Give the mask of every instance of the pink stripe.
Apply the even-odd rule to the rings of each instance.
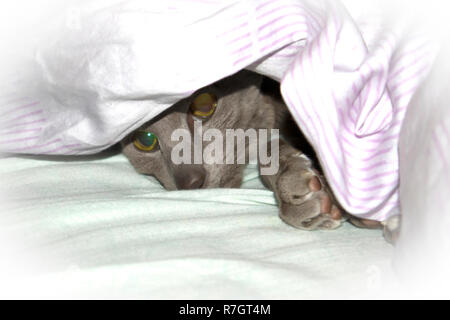
[[[359,96],[357,98],[357,103],[354,103],[353,107],[357,116],[358,117],[360,113],[363,106],[362,97],[365,91],[364,91],[366,87],[365,88],[365,83],[367,80],[364,74],[362,72],[360,75],[359,73],[360,82],[360,86],[361,88]],[[356,124],[357,118],[355,118],[355,126]]]
[[[233,17],[233,20],[238,20],[242,18],[243,17],[248,15],[248,12],[241,12],[241,13]]]
[[[377,87],[377,91],[376,95],[377,97],[381,97],[385,91],[385,89],[387,81],[387,77],[386,70],[387,68],[381,61],[379,65],[378,64],[379,70],[378,69],[379,77]]]
[[[48,146],[61,141],[61,139],[56,139],[52,141],[45,144],[39,145],[30,146],[16,149],[10,150],[8,151],[11,152],[15,152],[27,150],[37,149]]]
[[[299,114],[296,108],[296,105],[292,102],[292,98],[290,97],[290,93],[295,94],[299,103],[299,108],[303,108],[299,99],[298,94],[294,88],[290,88],[292,92],[283,91],[284,95],[283,96],[291,107],[289,109],[296,114],[295,120],[300,121],[300,126],[304,132],[307,132],[309,136],[313,136],[318,137],[317,132],[317,128],[313,127],[315,134],[311,135],[310,128],[303,122],[303,118]],[[328,175],[328,179],[332,180],[333,183],[331,184],[334,188],[341,196],[347,194],[341,189],[341,185],[334,176],[334,170],[330,170],[329,166],[327,161],[323,161],[323,165],[327,168]],[[293,80],[290,81],[295,81],[293,73],[294,69],[293,67],[288,74]],[[308,113],[305,112],[304,115],[308,118],[310,123],[311,119]],[[343,197],[347,203],[349,202],[347,197]],[[285,79],[282,81],[285,82]],[[317,150],[320,152],[320,149]]]
[[[217,38],[221,38],[229,34],[238,30],[240,30],[245,27],[248,26],[248,22],[245,22],[231,29],[227,30],[221,34],[218,35]]]
[[[384,136],[379,138],[371,138],[367,139],[367,142],[377,144],[379,145],[391,140],[397,139],[399,136],[399,132],[396,133],[388,136]],[[391,131],[392,131],[393,127],[390,127]]]
[[[370,210],[370,212],[362,214],[358,214],[359,217],[363,218],[367,218],[374,219],[379,221],[383,221],[387,219],[387,214],[393,210],[397,207],[399,207],[399,201],[396,197],[395,199],[382,204],[376,208],[365,208],[366,210]],[[355,206],[355,210],[356,209],[364,208],[365,207],[363,206]]]
[[[325,141],[325,145],[321,148],[328,149],[327,153],[331,155],[336,165],[340,170],[339,172],[341,175],[342,180],[346,181],[346,177],[342,173],[344,171],[336,157],[335,153],[328,140],[328,137],[325,133],[325,128],[320,116],[315,112],[315,107],[310,111],[316,115],[317,121],[320,125],[321,129],[321,136]],[[305,72],[305,63],[302,63],[305,58],[305,55],[301,55],[299,60],[298,58],[295,63],[300,75],[302,76],[303,83],[307,83],[307,80]],[[303,104],[302,100],[298,96],[300,105],[304,111],[308,116],[312,125],[314,122],[311,117],[309,112],[308,112]],[[311,42],[309,47],[307,51],[308,55],[308,60],[312,62],[312,48],[315,42]],[[304,94],[309,101],[311,105],[315,105],[310,95],[308,90],[305,90]],[[334,132],[334,136],[337,137],[335,129],[331,127]],[[294,73],[293,75],[297,83],[301,79],[296,79]],[[313,75],[315,70],[311,70]],[[345,197],[345,192],[341,194]],[[329,174],[330,172],[333,170],[329,170]]]
[[[261,4],[256,7],[256,11],[258,11],[263,8],[269,4],[273,3],[274,2],[278,2],[275,0],[270,0]]]
[[[394,121],[392,125],[394,126],[395,124],[395,126],[400,125],[402,125],[403,119],[399,119],[395,121],[395,123]]]
[[[346,118],[346,117],[343,110],[338,108],[337,109],[341,119],[340,124],[342,125],[341,128],[345,129],[341,132],[343,133],[342,138],[351,146],[358,150],[363,150],[366,152],[370,152],[374,150],[373,148],[371,149],[361,149],[361,148],[360,144],[356,145],[348,140],[345,134],[348,134],[348,138],[351,139],[357,139],[357,141],[362,141],[362,138],[365,143],[365,144],[369,143],[377,145],[379,147],[380,142],[384,142],[388,141],[393,138],[391,137],[383,137],[372,139],[374,138],[364,137],[365,138],[356,137],[354,131],[349,128],[347,124],[348,120],[352,120],[351,119],[350,113],[348,118]],[[347,112],[347,114],[350,110],[348,107]],[[351,122],[352,124],[355,122]]]
[[[273,50],[275,45],[280,45],[278,44],[282,43],[286,42],[287,39],[291,40],[292,36],[303,31],[303,32],[306,30],[298,30],[278,39],[263,47],[262,46],[261,52],[264,53],[269,49]]]
[[[350,197],[356,200],[363,201],[374,200],[379,199],[383,199],[386,197],[384,196],[378,196],[362,197],[358,197],[352,194],[348,193],[348,191],[345,193],[342,192],[341,185],[337,183],[336,179],[333,174],[334,173],[328,166],[328,162],[325,161],[324,163],[326,167],[328,167],[330,174],[330,179],[333,180],[334,184],[333,186],[337,188],[339,193],[346,199],[347,203],[349,202],[348,199]],[[289,104],[293,106],[292,100],[287,92],[285,92],[285,96],[287,101],[289,101]],[[371,209],[370,205],[362,207],[363,206],[356,206],[352,204],[351,207],[354,208],[358,207],[359,208]],[[361,189],[361,187],[355,187],[351,189],[357,190]],[[382,187],[376,186],[371,188],[375,189],[374,190]],[[296,114],[297,112],[298,111],[294,108],[290,110],[293,110]],[[398,182],[396,181],[391,185],[394,185]],[[298,120],[301,121],[301,118],[297,117]],[[302,126],[302,128],[306,128],[306,126]],[[361,190],[367,189],[367,187],[366,187]],[[293,93],[296,90],[292,90]]]
[[[376,169],[381,166],[392,165],[392,163],[386,160],[382,160],[380,161],[375,163],[368,166],[356,167],[355,165],[355,170],[356,168],[360,171],[365,172],[372,171],[375,169]]]
[[[360,154],[365,153],[363,154],[371,153],[374,151],[379,150],[379,146],[374,145],[376,144],[372,144],[367,148],[363,148],[361,142],[365,142],[364,145],[369,144],[368,141],[366,144],[366,139],[364,138],[357,138],[355,139],[355,135],[350,135],[349,133],[348,137],[343,130],[341,135],[342,141],[346,143],[344,145],[343,143],[344,151],[345,153],[353,158],[357,157],[353,154]],[[357,140],[355,141],[351,141],[353,140]]]
[[[346,119],[347,119],[353,123],[355,122],[355,120],[350,113],[350,108],[348,107],[347,108],[348,119],[347,117],[342,109],[338,108],[338,111],[341,117],[341,123],[345,133],[349,134],[349,138],[355,138],[354,131],[348,127]],[[372,143],[377,145],[377,149],[379,148],[379,144],[387,141],[392,140],[398,137],[398,133],[387,137],[374,138],[364,137],[364,143]],[[361,150],[361,146],[353,143],[349,141],[345,135],[341,136],[345,142],[349,144],[349,146],[353,147],[358,150]],[[399,108],[393,112],[396,116],[400,112],[405,110],[407,108]],[[381,123],[385,123],[390,113],[386,115],[386,116]],[[353,104],[347,99],[347,106],[350,106]],[[374,151],[374,149],[366,150],[368,149],[362,149],[369,152]],[[396,127],[394,124],[389,127],[392,129]],[[353,83],[353,89],[355,93],[356,89]],[[353,156],[351,152],[347,155]],[[362,139],[358,137],[358,142]],[[338,104],[335,99],[336,106]]]
[[[280,27],[275,29],[261,37],[258,38],[259,41],[261,41],[265,40],[270,37],[282,30],[295,26],[300,26],[306,27],[303,29],[294,31],[293,33],[300,32],[305,32],[306,34],[307,28],[307,27],[305,23],[301,21],[296,21],[289,23]]]
[[[400,99],[405,98],[407,98],[409,104],[409,100],[413,97],[412,96],[418,88],[419,83],[413,83],[413,84],[409,89],[399,93],[397,91],[397,94],[392,99],[398,103],[399,103]],[[411,79],[408,80],[416,80],[411,78]],[[405,104],[406,106],[406,103]]]
[[[309,22],[313,22],[311,26],[315,32],[318,32],[323,28],[324,24],[324,15],[316,12],[310,7],[308,8],[302,5],[303,4],[298,4],[299,7],[303,10],[309,21]]]
[[[372,79],[369,79],[369,80],[364,87],[363,91],[362,89],[362,94],[364,94],[364,99],[363,97],[360,101],[360,108],[358,117],[357,122],[360,122],[362,115],[361,113],[365,111],[365,108],[367,108],[371,105],[367,101],[371,91],[371,87],[372,81],[369,81]],[[359,125],[356,129],[357,131],[361,131],[364,124],[363,122],[363,124],[359,124]],[[367,118],[367,115],[364,117]]]
[[[396,174],[395,176],[389,178],[382,179],[382,181],[364,182],[357,184],[353,183],[351,178],[347,183],[348,185],[347,189],[357,193],[362,191],[365,195],[366,194],[370,191],[372,193],[376,192],[377,194],[388,186],[394,187],[398,182],[398,178]],[[384,188],[380,186],[384,184]]]
[[[246,33],[246,34],[239,36],[238,37],[233,39],[226,43],[228,44],[226,45],[230,45],[243,39],[249,38],[251,35],[251,33]]]
[[[429,45],[428,42],[421,42],[420,44],[416,46],[412,49],[405,52],[398,52],[394,57],[391,62],[391,65],[397,65],[399,62],[400,61],[405,59],[405,57],[410,56],[414,56],[419,51],[423,50],[424,48],[428,48]],[[403,50],[404,50],[409,48],[403,48]]]
[[[17,117],[0,123],[1,124],[8,124],[20,119],[26,118],[31,116],[43,113],[43,112],[42,108],[41,110],[35,111],[22,115],[21,115]]]
[[[349,176],[354,177],[354,180],[358,180],[361,182],[367,182],[375,180],[381,177],[384,177],[394,175],[398,175],[398,169],[394,170],[393,170],[375,174],[367,177],[361,178],[362,177],[353,176],[350,174],[351,170],[347,170],[347,172],[346,172]]]
[[[16,124],[6,127],[0,128],[0,130],[10,129],[11,128],[19,126],[33,124],[38,123],[42,123],[47,121],[45,120],[47,119],[43,118],[38,120],[22,123]]]
[[[427,64],[424,65],[424,66],[417,71],[412,75],[402,80],[394,85],[390,88],[393,93],[395,93],[400,86],[404,86],[405,84],[406,83],[412,80],[414,80],[418,79],[420,75],[426,71],[430,66]]]
[[[31,137],[17,139],[14,139],[2,141],[0,141],[0,145],[8,144],[10,143],[26,141],[38,139],[41,136],[35,136]]]
[[[308,22],[312,23],[311,27],[316,33],[320,30],[323,23],[321,23],[318,21],[322,17],[309,8],[307,8],[300,4],[296,4],[294,5],[283,5],[279,7],[277,7],[264,13],[257,17],[258,21],[259,20],[267,15],[272,14],[282,9],[292,7],[292,9],[298,9],[303,10],[302,15],[308,19]],[[259,11],[259,9],[256,10]]]
[[[344,129],[344,133],[348,134],[350,139],[351,138],[355,138],[355,136],[354,131],[349,128],[347,122],[350,121],[353,125],[354,123],[354,119],[352,119],[352,117],[350,113],[350,108],[347,108],[347,111],[348,117],[345,115],[343,110],[338,108],[338,111],[341,117],[341,121],[340,124],[342,124],[342,128]],[[357,137],[358,141],[362,140],[363,138],[365,142],[379,145],[383,142],[386,142],[392,139],[394,139],[398,137],[398,133],[387,137],[374,138],[368,137],[361,138]],[[394,111],[395,116],[402,111],[405,111],[406,108],[399,108]],[[390,128],[393,129],[396,127],[392,125],[391,124]],[[347,104],[350,105],[348,101],[347,100]],[[354,144],[352,143],[348,142],[352,145]],[[338,105],[337,102],[336,105]],[[359,145],[358,148],[360,148]]]
[[[237,49],[230,53],[233,55],[241,53],[246,50],[250,48],[251,48],[252,44],[253,43],[249,43]]]
[[[276,22],[281,21],[279,20],[284,20],[289,17],[295,17],[302,18],[302,21],[305,22],[303,18],[304,18],[304,16],[298,13],[294,13],[286,15],[279,17],[278,17],[258,27],[258,32],[260,32],[269,26],[276,24]]]
[[[333,150],[330,146],[327,138],[325,135],[325,141],[328,147],[329,152],[327,153],[331,154],[334,159],[337,166],[339,167],[339,163],[335,157],[334,156],[334,152],[329,150]],[[364,178],[361,180],[368,181],[384,175],[382,174],[377,174],[377,175],[369,177]],[[321,122],[321,118],[316,114],[318,121],[318,122],[321,126],[323,131],[323,123]],[[304,82],[305,81],[307,80],[304,78],[304,70],[305,69],[300,67],[300,66],[305,64],[301,64],[299,67],[300,72],[301,73],[303,73]],[[305,113],[309,118],[310,119],[310,123],[313,123],[308,112],[306,111],[304,107],[302,107]],[[312,99],[310,98],[306,90],[306,95],[310,100]],[[329,173],[332,174],[331,172],[335,172],[329,169]],[[346,194],[344,192],[343,197],[346,198]],[[392,174],[392,172],[388,172],[390,173],[384,173],[387,174]],[[347,180],[344,175],[344,180]],[[341,167],[341,171],[343,171],[342,169]],[[325,163],[327,164],[326,160]],[[333,179],[335,180],[334,176]],[[311,58],[311,53],[310,56]]]
[[[370,161],[381,155],[383,155],[389,152],[390,152],[394,151],[392,147],[388,147],[380,150],[377,152],[376,152],[365,158],[358,158],[353,154],[351,152],[347,152],[347,151],[348,150],[344,149],[346,155],[358,161]]]
[[[18,110],[19,110],[30,107],[35,106],[39,104],[39,102],[35,102],[31,103],[14,108],[11,109],[1,114],[0,113],[0,117],[8,115]]]
[[[391,122],[392,124],[392,120],[393,120],[396,113],[397,112],[388,111],[390,112],[386,113],[385,117],[381,120],[380,127],[383,128],[386,126],[389,120],[387,119],[391,118]]]
[[[249,59],[252,58],[252,55],[250,54],[245,56],[241,58],[240,58],[233,62],[233,66],[235,66],[243,62],[244,61]]]
[[[291,4],[287,5],[284,5],[277,7],[257,16],[257,20],[260,20],[265,17],[265,16],[274,14],[274,13],[283,9],[289,8],[294,9],[296,9],[301,8],[297,5]]]
[[[10,131],[5,133],[1,133],[2,137],[3,136],[14,134],[21,134],[27,132],[38,132],[42,130],[42,128],[38,128],[34,129],[28,129],[22,130]]]
[[[243,62],[244,61],[249,59],[253,57],[252,56],[250,53],[249,55],[242,57],[238,59],[233,62],[233,66],[235,66]]]
[[[347,179],[343,172],[349,172],[340,167],[340,162],[336,159],[334,150],[331,148],[330,143],[326,134],[325,133],[324,126],[322,122],[320,117],[316,114],[317,121],[322,129],[322,133],[320,137],[325,139],[325,145],[321,147],[324,149],[328,149],[328,154],[333,158],[336,165],[339,168],[338,173],[340,173],[343,181],[347,181]],[[335,170],[331,170],[328,166],[328,162],[324,160],[324,164],[328,167],[328,174],[331,176],[335,183],[335,186],[338,188],[342,198],[344,198],[348,201],[350,197],[354,199],[365,200],[369,199],[366,197],[361,198],[347,192],[343,192],[340,188],[340,183],[336,183],[337,181],[334,175]],[[303,81],[307,81],[305,77],[305,64],[297,61],[296,63],[298,66],[299,74],[303,75]],[[304,113],[309,119],[309,123],[314,123],[307,109],[303,105],[301,100],[299,97],[299,106],[303,109]],[[312,100],[308,93],[306,89],[305,95],[310,101],[312,104]],[[300,119],[299,115],[296,109],[294,109],[297,114],[297,119]],[[311,57],[311,46],[309,52],[309,57]],[[300,58],[302,62],[304,56],[303,55]],[[296,78],[295,82],[300,82]],[[312,112],[315,113],[314,107]],[[324,155],[322,155],[322,159],[324,159]],[[316,137],[319,137],[317,134],[316,132]]]
[[[364,65],[370,70],[368,75],[367,76],[367,80],[363,84],[363,88],[362,93],[364,93],[364,98],[362,98],[361,103],[361,107],[362,107],[368,104],[367,102],[370,94],[371,92],[372,79],[371,77],[373,73],[373,71],[372,66],[371,66],[368,64]]]
[[[384,183],[366,187],[352,185],[350,182],[349,184],[351,188],[352,189],[367,192],[371,192],[376,191],[380,189],[391,188],[396,187],[398,184],[398,180],[396,177],[395,180],[390,182]]]
[[[393,70],[391,74],[389,75],[389,79],[393,79],[395,78],[404,71],[410,69],[417,64],[423,61],[423,59],[429,56],[430,56],[430,52],[426,51],[425,53],[418,57],[410,63],[401,67],[396,70]]]
[[[334,150],[331,147],[326,134],[325,133],[324,125],[320,116],[315,112],[315,108],[312,108],[312,112],[316,114],[317,121],[320,125],[322,128],[323,136],[325,137],[326,145],[328,148],[328,153],[331,154],[336,164],[340,169],[342,171],[346,171],[341,167],[339,166],[340,162],[336,159]],[[306,81],[304,64],[298,66],[299,70],[301,70],[300,72],[303,76],[304,81]],[[308,50],[309,60],[312,61],[312,43]],[[314,104],[310,95],[309,94],[308,90],[306,90],[306,96],[309,100],[312,106]],[[338,137],[336,130],[332,125],[331,127],[334,132],[334,136]],[[347,151],[344,147],[343,150]],[[344,180],[346,180],[345,178],[344,176]],[[315,122],[310,122],[313,123]]]
[[[368,202],[372,201],[376,201],[379,203],[374,206],[377,206],[384,205],[385,200],[384,202],[383,200],[387,199],[391,194],[392,196],[393,191],[395,191],[395,188],[392,189],[385,193],[383,194],[381,194],[373,195],[365,197],[355,197],[353,194],[352,198],[357,200],[360,201]],[[367,205],[369,206],[365,208],[372,210],[374,205]]]
[[[412,97],[413,93],[417,90],[417,87],[415,86],[410,89],[404,92],[393,98],[394,101],[396,105],[401,105],[402,107],[402,109],[407,109],[409,102]],[[400,102],[402,99],[406,99],[408,101],[403,101],[402,105]],[[396,121],[395,123],[397,123]]]
[[[379,109],[371,112],[375,114],[371,117],[371,119],[368,125],[369,130],[367,131],[374,133],[383,129],[387,124],[390,117],[392,120],[392,116],[393,114],[392,109],[386,112],[386,115],[381,120],[381,116],[380,114],[385,111],[382,105],[377,105],[376,109]]]
[[[373,148],[372,152],[364,150],[355,146],[353,150],[349,150],[349,148],[353,146],[349,145],[342,146],[345,156],[351,158],[356,161],[361,162],[366,162],[371,161],[378,157],[379,156],[389,152],[393,152],[393,146],[379,150],[378,151],[379,148]],[[370,156],[363,158],[362,159],[362,154],[367,155],[365,154],[370,154]],[[348,140],[342,136],[342,140],[346,140],[344,142],[348,143],[349,144]],[[378,150],[377,152],[374,150]]]

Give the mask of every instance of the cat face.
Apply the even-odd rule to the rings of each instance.
[[[237,164],[225,164],[227,153],[226,149],[223,150],[223,164],[177,164],[172,161],[172,152],[180,141],[172,139],[172,133],[178,129],[185,129],[194,146],[194,131],[200,123],[203,131],[213,128],[219,130],[224,137],[227,129],[246,129],[255,126],[255,114],[261,101],[261,96],[259,88],[262,80],[261,76],[247,71],[243,71],[199,90],[189,97],[180,101],[130,135],[122,141],[123,152],[138,172],[144,174],[153,176],[159,180],[167,190],[227,187],[239,187],[241,183],[243,165]],[[201,142],[203,147],[211,142]],[[256,125],[261,126],[261,122]]]

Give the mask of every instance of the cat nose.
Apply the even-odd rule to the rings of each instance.
[[[193,189],[198,189],[202,187],[206,176],[206,173],[203,167],[180,167],[176,172],[174,176],[177,188],[182,190]]]

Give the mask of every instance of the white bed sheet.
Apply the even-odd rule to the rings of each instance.
[[[8,194],[8,202],[4,201],[0,219],[2,251],[0,297],[55,298],[103,298],[196,299],[231,298],[238,299],[347,298],[390,297],[398,286],[391,269],[392,247],[384,241],[381,231],[358,229],[347,223],[337,230],[309,232],[295,229],[283,223],[277,216],[277,208],[273,194],[262,187],[255,166],[246,170],[243,189],[225,189],[166,192],[154,179],[137,174],[121,154],[76,158],[52,158],[12,157],[0,159],[1,192]]]

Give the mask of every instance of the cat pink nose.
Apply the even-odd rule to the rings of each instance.
[[[202,187],[206,176],[206,173],[203,167],[182,167],[178,168],[174,176],[176,184],[178,189],[184,190],[191,189],[198,189]]]

